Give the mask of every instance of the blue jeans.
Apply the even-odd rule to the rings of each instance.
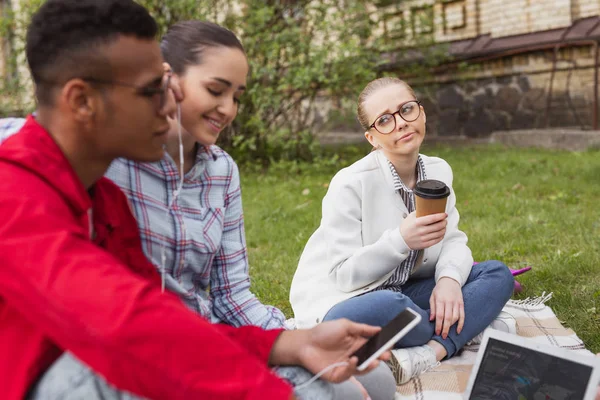
[[[447,359],[451,357],[469,341],[484,330],[498,315],[513,293],[514,285],[514,278],[506,265],[498,261],[487,261],[473,266],[469,277],[462,289],[465,315],[464,326],[460,334],[456,333],[456,324],[452,326],[446,339],[435,333],[435,321],[429,322],[430,311],[429,301],[436,282],[433,278],[409,280],[402,288],[402,292],[387,290],[374,291],[348,299],[332,307],[323,320],[333,320],[341,318],[377,326],[384,326],[396,315],[408,307],[419,313],[422,318],[420,323],[395,345],[396,349],[423,345],[433,339],[438,342],[446,349]]]

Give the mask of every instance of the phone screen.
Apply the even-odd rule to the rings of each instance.
[[[405,310],[400,313],[391,321],[380,330],[377,334],[373,336],[360,348],[353,355],[358,357],[358,365],[361,365],[365,361],[383,346],[384,346],[399,332],[417,317],[416,315],[407,310]]]

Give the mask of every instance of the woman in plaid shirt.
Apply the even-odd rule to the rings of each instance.
[[[245,89],[248,64],[242,45],[233,33],[215,24],[198,21],[186,21],[175,25],[169,29],[161,44],[162,54],[174,73],[172,79],[178,80],[186,97],[181,105],[184,157],[184,184],[174,201],[175,193],[180,183],[178,133],[178,123],[176,119],[171,120],[171,130],[165,158],[160,162],[142,163],[119,159],[112,164],[106,175],[123,189],[129,200],[138,223],[145,255],[160,269],[165,268],[164,276],[166,288],[177,293],[190,308],[215,323],[225,323],[233,326],[254,325],[267,329],[283,327],[285,319],[283,313],[275,307],[264,305],[251,293],[238,167],[225,151],[214,145],[221,131],[232,122],[238,111],[239,100]]]

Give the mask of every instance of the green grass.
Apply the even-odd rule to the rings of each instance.
[[[509,149],[501,147],[440,147],[424,148],[425,154],[443,157],[454,169],[454,183],[461,220],[460,228],[465,231],[476,260],[499,259],[514,268],[531,265],[534,270],[518,278],[525,288],[519,298],[540,295],[543,291],[555,293],[550,305],[564,324],[574,329],[592,351],[600,353],[600,151],[579,153],[530,149]],[[258,172],[250,168],[242,168],[242,185],[252,282],[252,289],[263,302],[279,306],[288,316],[292,315],[288,300],[290,283],[304,245],[319,223],[321,215],[321,200],[326,192],[328,182],[338,169],[358,159],[368,151],[368,147],[347,147],[337,150],[341,157],[334,165],[284,164],[276,165],[267,171]]]

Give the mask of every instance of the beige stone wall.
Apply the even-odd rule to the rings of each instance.
[[[572,18],[577,19],[591,16],[600,15],[600,0],[572,0],[571,8]]]
[[[545,30],[565,27],[571,25],[572,21],[571,14],[571,2],[577,0],[547,0],[543,1],[535,0],[488,0],[481,2],[481,23],[483,33],[491,33],[492,37],[499,37],[536,32]]]
[[[375,35],[389,36],[393,39],[402,39],[408,44],[414,43],[414,33],[420,33],[419,23],[428,16],[432,17],[433,24],[430,28],[436,42],[445,42],[476,37],[480,34],[490,34],[494,38],[568,27],[577,19],[596,15],[600,15],[600,0],[410,0],[401,2],[397,2],[385,7],[372,7],[373,15],[379,21]]]
[[[445,73],[437,74],[428,80],[440,83],[444,83],[459,79],[471,80],[512,75],[529,75],[537,73],[541,73],[550,72],[553,67],[553,50],[541,51],[494,59],[480,63],[471,64],[462,70],[450,70]],[[591,46],[583,46],[574,48],[561,48],[558,53],[556,66],[556,70],[574,70],[573,74],[577,74],[579,70],[593,69],[594,65],[593,50]]]
[[[473,0],[457,0],[449,2],[436,2],[435,7],[435,27],[436,25],[435,37],[436,41],[451,41],[471,38],[480,34],[480,14],[478,3]]]

